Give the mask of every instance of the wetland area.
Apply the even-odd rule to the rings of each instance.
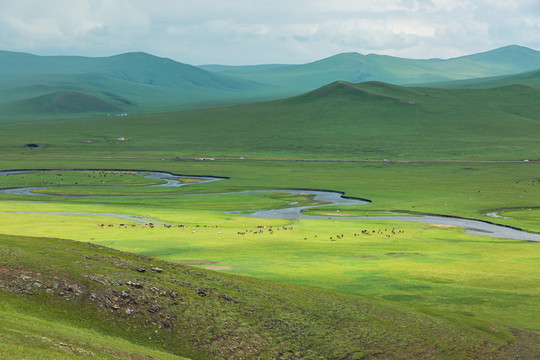
[[[258,193],[270,193],[309,194],[314,200],[323,203],[318,205],[304,206],[296,206],[289,204],[289,207],[277,209],[244,211],[231,213],[244,214],[253,218],[296,219],[362,219],[417,222],[466,228],[468,233],[477,235],[540,242],[540,234],[535,234],[483,221],[446,216],[428,215],[414,216],[404,213],[399,216],[394,215],[384,216],[356,216],[345,215],[336,216],[332,215],[326,216],[309,215],[308,210],[324,206],[336,206],[359,205],[369,203],[369,200],[345,197],[339,192],[327,190],[293,189],[286,190],[251,190],[232,192],[185,194],[174,194],[178,196],[194,196],[223,195]],[[206,176],[199,176],[177,175],[166,172],[131,170],[116,171],[91,169],[93,170],[79,170],[79,172],[106,172],[133,175],[142,175],[146,178],[162,180],[164,183],[146,185],[150,187],[167,187],[176,188],[196,184],[200,185],[217,181],[227,180],[225,178]],[[109,216],[138,223],[146,223],[150,222],[158,224],[164,223],[151,218],[126,214],[98,213],[48,212],[19,212],[29,214]],[[0,189],[0,193],[15,195],[38,196],[72,196],[83,197],[97,195],[48,194],[38,192],[50,187],[14,187],[16,188]],[[73,172],[73,170],[13,170],[9,171],[0,171],[0,176],[19,175],[29,173],[41,173],[45,172],[56,173]],[[114,196],[137,196],[137,193],[127,195],[111,195]],[[182,182],[182,179],[196,180],[192,182]],[[489,213],[488,216],[497,217],[497,213]],[[172,194],[163,194],[168,196]]]
[[[6,236],[69,239],[183,265],[197,270],[285,283],[289,286],[305,285],[344,294],[381,299],[402,305],[432,309],[466,321],[491,321],[524,329],[538,329],[538,320],[528,315],[534,312],[538,302],[536,287],[538,276],[536,271],[538,238],[534,228],[536,209],[501,209],[500,204],[524,202],[537,196],[535,177],[529,177],[531,164],[508,163],[501,166],[509,169],[490,183],[494,172],[500,173],[500,164],[475,164],[476,172],[463,164],[324,163],[258,162],[241,161],[231,162],[162,161],[158,162],[137,160],[127,161],[123,170],[104,161],[85,161],[78,171],[58,168],[59,161],[49,161],[49,170],[21,170],[0,172],[0,227]],[[495,212],[510,219],[481,216],[489,212]],[[514,230],[511,226],[525,228],[530,231]]]

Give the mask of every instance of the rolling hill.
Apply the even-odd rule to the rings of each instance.
[[[437,82],[424,84],[424,86],[460,89],[472,89],[491,88],[517,84],[534,86],[535,87],[540,87],[540,70],[528,72],[513,75],[471,79],[469,80],[459,80],[443,82]]]
[[[35,114],[33,113],[52,114],[73,114],[94,112],[105,113],[123,111],[120,107],[98,97],[74,91],[62,91],[10,103],[2,107],[1,111],[10,114],[23,113]]]
[[[487,89],[447,89],[398,86],[379,82],[352,83],[335,82],[311,92],[287,99],[246,105],[168,113],[139,115],[112,119],[106,118],[85,119],[83,123],[77,120],[48,121],[41,124],[23,125],[5,125],[0,128],[8,140],[0,144],[0,154],[19,153],[26,143],[42,144],[39,149],[24,150],[33,154],[98,154],[133,155],[142,154],[158,156],[206,157],[303,158],[348,159],[537,159],[537,134],[540,130],[540,89],[526,85],[512,85]],[[127,137],[131,140],[121,144],[111,140],[119,136]],[[84,140],[94,140],[90,146]]]
[[[353,295],[224,274],[166,262],[85,243],[61,240],[0,235],[0,318],[2,322],[0,329],[0,355],[3,359],[86,358],[119,359],[175,359],[286,358],[341,359],[377,358],[394,359],[477,359],[534,358],[539,352],[536,334],[454,316],[450,318],[430,311],[406,307]]]
[[[400,85],[504,75],[540,69],[540,51],[513,45],[482,53],[444,60],[440,59],[419,60],[394,57],[374,54],[364,55],[357,53],[344,53],[307,64],[270,67],[248,68],[244,67],[234,68],[217,68],[216,66],[202,67],[203,69],[216,70],[221,74],[225,74],[249,80],[302,91],[308,91],[337,80],[341,80],[350,82],[379,81]]]
[[[359,82],[378,81],[396,84],[408,84],[446,81],[505,75],[540,69],[540,52],[517,46],[509,46],[488,52],[451,59],[414,60],[373,54],[363,55],[356,53],[340,54],[311,63],[299,65],[284,65],[280,64],[241,66],[212,65],[197,67],[143,53],[130,53],[107,57],[95,58],[71,56],[39,56],[30,54],[0,51],[0,123],[67,117],[102,116],[106,114],[100,106],[87,106],[82,103],[71,105],[72,112],[62,110],[42,112],[34,104],[39,102],[51,110],[58,107],[53,103],[44,105],[47,100],[52,101],[56,93],[75,92],[92,97],[130,114],[152,113],[249,103],[288,97],[310,91],[335,81]]]
[[[3,66],[0,70],[0,75],[4,80],[29,76],[59,74],[95,74],[102,75],[116,79],[142,84],[180,88],[226,89],[227,90],[249,88],[255,84],[240,80],[232,79],[208,72],[193,66],[143,53],[129,53],[108,57],[95,58],[68,56],[39,56],[29,54],[0,51],[0,62]]]
[[[225,103],[246,102],[253,98],[258,100],[266,86],[240,79],[234,79],[228,76],[208,72],[193,66],[143,53],[130,53],[102,58],[95,58],[64,56],[38,56],[29,54],[1,51],[0,56],[0,113],[6,116],[24,113],[33,115],[33,120],[43,117],[51,117],[52,112],[40,112],[31,104],[37,101],[42,102],[52,98],[52,94],[73,91],[99,99],[119,108],[122,112],[137,113],[145,113],[196,107],[213,106]],[[104,115],[101,107],[87,107],[81,104],[71,106],[75,111],[69,114]],[[64,110],[55,115],[66,114]],[[54,108],[52,103],[47,107]]]

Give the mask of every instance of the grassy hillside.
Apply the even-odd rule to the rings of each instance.
[[[408,84],[483,77],[517,73],[540,68],[540,52],[519,46],[509,46],[483,53],[445,60],[439,59],[421,60],[400,58],[373,54],[365,55],[354,53],[344,53],[314,62],[306,64],[264,68],[220,68],[212,67],[207,69],[218,70],[220,74],[227,74],[253,81],[271,84],[300,91],[308,91],[337,80],[352,82],[358,82],[376,80],[396,84]]]
[[[109,57],[95,58],[67,56],[38,56],[29,54],[0,51],[0,61],[3,65],[0,74],[5,79],[10,79],[33,75],[70,74],[98,74],[136,83],[181,88],[197,87],[219,89],[229,89],[250,88],[253,84],[244,81],[232,79],[211,73],[196,67],[165,58],[158,57],[144,53],[128,53]]]
[[[22,113],[32,114],[36,113],[51,114],[66,113],[70,114],[85,113],[89,113],[93,112],[101,114],[110,112],[115,113],[122,112],[121,108],[111,103],[97,97],[74,91],[63,91],[7,104],[0,110],[5,113],[9,113],[13,114]]]
[[[210,65],[197,67],[143,53],[129,53],[109,57],[95,58],[68,56],[38,56],[29,54],[0,51],[0,123],[30,121],[55,117],[68,117],[67,113],[28,112],[34,107],[19,104],[22,102],[34,102],[34,98],[66,91],[76,91],[108,102],[128,113],[151,113],[237,104],[282,98],[300,94],[336,81],[360,82],[374,80],[397,84],[409,84],[503,75],[538,69],[540,62],[540,52],[515,45],[483,53],[447,60],[436,59],[426,60],[407,59],[371,54],[344,53],[311,63],[299,65],[271,65],[235,66]],[[77,111],[68,116],[102,116],[103,112],[89,110],[83,106],[75,106]],[[27,110],[21,112],[21,107]]]
[[[501,76],[464,80],[459,80],[447,82],[426,83],[425,86],[461,89],[468,89],[491,88],[517,84],[528,85],[536,87],[540,87],[540,71],[533,71],[531,72],[526,72],[518,74],[506,76]]]
[[[0,154],[98,154],[194,157],[254,157],[258,158],[397,159],[538,159],[536,133],[540,132],[540,89],[529,86],[515,85],[489,89],[460,89],[408,88],[377,82],[355,84],[336,82],[312,92],[284,100],[240,106],[150,115],[130,116],[115,119],[101,118],[53,121],[29,125],[2,125],[1,129],[7,140],[0,144]],[[40,144],[38,149],[23,150],[26,143]],[[119,135],[131,139],[125,142],[111,141]],[[94,140],[92,144],[82,143],[87,140]]]
[[[53,239],[0,236],[0,294],[1,338],[0,353],[3,359],[91,358],[174,359],[183,356],[196,359],[265,358],[357,359],[364,358],[407,359],[494,359],[515,358],[532,359],[539,354],[537,335],[505,328],[487,323],[452,320],[425,310],[404,308],[388,303],[340,293],[287,285],[206,271],[81,243]]]
[[[214,106],[225,103],[233,103],[254,101],[267,94],[273,88],[251,82],[209,72],[193,66],[143,53],[131,53],[102,58],[93,58],[62,56],[38,56],[29,54],[0,51],[0,95],[0,122],[26,120],[31,117],[20,116],[21,108],[32,115],[33,120],[50,117],[50,113],[40,111],[24,103],[34,102],[36,97],[54,96],[57,92],[75,91],[108,102],[112,101],[115,106],[120,108],[121,112],[142,113],[190,108]],[[99,107],[89,109],[76,105],[73,113],[93,115],[97,110],[101,116],[105,111]]]

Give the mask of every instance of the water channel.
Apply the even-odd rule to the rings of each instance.
[[[482,221],[452,217],[432,215],[416,216],[398,216],[389,212],[389,216],[367,216],[363,217],[345,216],[311,216],[304,210],[324,206],[357,205],[369,203],[369,201],[353,198],[343,197],[342,192],[300,189],[291,189],[289,190],[256,190],[219,193],[179,194],[166,194],[162,196],[196,196],[253,193],[299,193],[310,194],[314,196],[314,200],[327,202],[325,205],[305,206],[296,206],[290,203],[291,207],[281,209],[244,211],[234,213],[257,218],[306,219],[368,219],[396,221],[403,221],[464,227],[468,233],[476,235],[540,242],[540,235]],[[147,186],[166,187],[176,187],[220,181],[227,178],[204,176],[190,176],[176,175],[166,172],[144,171],[110,170],[15,170],[13,171],[0,171],[0,176],[7,175],[48,171],[52,172],[73,171],[98,171],[121,172],[133,174],[144,174],[146,178],[161,179],[167,183]],[[16,213],[61,215],[79,215],[110,216],[139,223],[152,222],[156,224],[162,224],[163,222],[144,217],[122,214],[98,213],[43,212],[30,212],[18,212]],[[54,195],[34,192],[48,187],[22,187],[18,188],[0,189],[0,193],[31,196],[67,196],[65,195]],[[198,179],[202,181],[192,183],[181,183],[181,178]],[[70,195],[81,197],[88,195]],[[7,213],[12,211],[0,211]]]

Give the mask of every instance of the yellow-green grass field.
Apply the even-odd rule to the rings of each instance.
[[[498,212],[498,216],[506,217],[509,219],[504,219],[508,222],[518,222],[528,229],[535,232],[540,232],[540,208],[530,207],[532,208],[515,209],[503,210]]]
[[[162,259],[227,272],[292,283],[325,288],[401,302],[415,306],[491,321],[524,329],[540,330],[540,319],[535,314],[540,295],[538,291],[540,254],[536,243],[485,237],[466,234],[462,228],[372,220],[337,219],[309,220],[257,219],[215,211],[177,208],[171,209],[121,204],[112,206],[33,202],[0,201],[0,211],[21,211],[50,212],[58,211],[107,213],[141,215],[171,224],[172,227],[144,225],[108,216],[65,216],[38,214],[2,213],[0,219],[0,232],[4,234],[53,237],[79,240]],[[250,196],[257,202],[263,194],[220,195],[221,201],[241,195],[244,201],[248,201]]]
[[[31,187],[40,186],[62,186],[71,185],[99,187],[100,186],[126,186],[149,185],[164,184],[165,180],[145,178],[145,174],[130,173],[115,171],[44,171],[42,172],[33,172],[14,174],[0,175],[0,187],[18,187],[27,186]]]
[[[387,221],[343,219],[301,220],[257,219],[223,212],[287,207],[292,201],[304,205],[315,204],[311,196],[277,193],[183,196],[131,196],[151,187],[125,186],[113,190],[128,196],[63,197],[0,195],[0,233],[33,236],[46,236],[92,242],[118,249],[214,270],[336,290],[444,312],[451,317],[455,314],[536,331],[540,331],[540,321],[536,310],[540,295],[540,252],[537,243],[469,235],[461,228]],[[538,185],[538,164],[527,163],[328,163],[227,161],[206,162],[142,159],[125,159],[121,165],[125,168],[169,171],[176,174],[217,175],[231,179],[168,190],[173,192],[199,193],[261,189],[311,188],[344,191],[345,195],[366,198],[372,203],[357,206],[321,208],[313,211],[380,215],[387,211],[441,214],[481,219],[534,231],[539,229],[537,219],[540,192]],[[57,216],[53,212],[68,212],[136,215],[183,227],[147,226],[109,216]],[[76,167],[63,159],[27,159],[15,166],[9,158],[2,161],[4,169],[36,166],[56,169],[63,162],[68,169]],[[50,190],[62,194],[95,192],[104,195],[108,188],[73,186],[74,177],[70,183]],[[119,168],[118,160],[77,159],[80,168]],[[119,183],[136,184],[140,179],[139,175],[119,177]],[[484,214],[493,210],[512,219],[490,218]],[[51,214],[24,214],[19,212],[51,212]]]
[[[0,235],[0,314],[2,318],[0,358],[8,360],[33,359],[90,358],[141,359],[172,359],[174,354],[194,359],[271,358],[306,359],[496,359],[535,358],[539,352],[536,334],[503,327],[496,323],[406,306],[392,302],[342,292],[276,282],[186,266],[86,243],[56,239]]]
[[[538,227],[534,221],[522,221],[520,217],[509,219],[486,217],[489,212],[521,209],[534,212],[540,201],[540,163],[500,163],[480,162],[382,163],[255,161],[186,161],[146,159],[105,159],[22,157],[0,157],[0,164],[3,169],[28,168],[87,168],[102,169],[111,168],[140,169],[168,171],[176,174],[211,175],[231,178],[223,181],[170,189],[154,187],[128,186],[123,189],[102,187],[93,188],[64,186],[47,190],[65,194],[112,191],[128,195],[146,192],[168,191],[194,193],[221,192],[264,189],[300,189],[305,188],[343,191],[345,195],[368,199],[373,202],[356,208],[370,213],[384,211],[396,211],[439,214],[478,219],[538,232]],[[61,202],[86,204],[93,203],[106,205],[128,203],[143,204],[147,207],[175,207],[181,203],[188,204],[190,208],[225,210],[249,210],[252,201],[244,201],[243,195],[228,195],[236,197],[237,201],[208,197],[201,198],[149,197],[144,199],[122,198],[61,198]],[[251,209],[266,209],[277,204],[268,204],[255,203]],[[27,200],[23,197],[0,195],[0,199],[11,200]],[[51,201],[50,197],[39,197],[35,201]],[[272,196],[262,195],[259,199],[266,201]]]

